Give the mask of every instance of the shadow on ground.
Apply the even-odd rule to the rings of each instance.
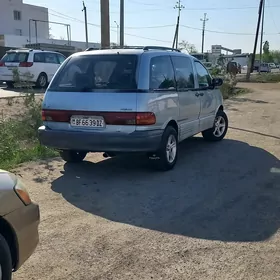
[[[52,182],[53,191],[61,193],[65,199],[80,209],[116,222],[124,223],[157,231],[211,240],[234,241],[263,241],[270,237],[277,231],[280,224],[280,172],[280,165],[278,159],[266,151],[239,141],[225,140],[219,143],[207,144],[200,137],[195,137],[180,145],[180,158],[175,169],[166,173],[158,173],[148,168],[146,159],[139,157],[123,157],[110,159],[97,163],[85,162],[80,165],[65,164],[61,177]]]

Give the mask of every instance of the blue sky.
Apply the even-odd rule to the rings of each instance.
[[[206,23],[206,28],[205,39],[205,49],[210,50],[212,44],[219,44],[229,48],[240,48],[245,52],[252,52],[253,47],[254,35],[256,28],[259,0],[197,0],[193,1],[187,0],[180,0],[185,7],[181,13],[181,25],[180,29],[179,40],[185,40],[195,45],[199,51],[201,48],[201,33],[202,23],[200,20],[206,12],[209,19]],[[171,46],[174,34],[177,15],[177,10],[172,8],[176,4],[176,0],[125,0],[125,43],[129,45],[156,45]],[[82,0],[24,0],[25,3],[43,6],[49,8],[49,15],[50,21],[56,21],[71,24],[72,34],[72,40],[85,41],[84,22],[84,16],[82,10]],[[264,29],[265,34],[263,39],[270,41],[270,49],[280,49],[280,10],[280,0],[266,0],[265,24]],[[88,10],[89,34],[89,40],[92,42],[100,42],[100,17],[99,8],[100,0],[84,0]],[[119,23],[119,0],[110,0],[110,8],[111,42],[117,42],[117,30],[115,22]],[[66,32],[65,28],[52,24],[51,27],[53,35],[58,38],[62,37],[66,38]]]

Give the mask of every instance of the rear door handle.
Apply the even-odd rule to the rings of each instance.
[[[200,96],[200,93],[195,93],[195,96],[198,97]]]
[[[201,93],[198,95],[203,96],[204,96],[204,93]]]

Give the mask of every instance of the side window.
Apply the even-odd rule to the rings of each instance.
[[[159,56],[151,59],[150,66],[150,83],[149,88],[153,90],[161,89],[164,90],[175,88],[174,70],[171,61],[170,56]]]
[[[40,63],[44,63],[45,62],[45,58],[44,53],[35,53],[34,56],[34,62]]]
[[[177,84],[177,88],[180,89],[192,89],[195,87],[194,78],[194,73],[191,59],[190,59],[186,57],[172,56],[171,58],[174,66],[175,72],[175,76]]]
[[[196,69],[197,73],[197,77],[199,86],[199,88],[203,88],[208,87],[211,85],[211,77],[208,72],[206,68],[199,62],[196,61],[195,64]]]
[[[57,54],[57,59],[58,57],[59,64],[62,64],[65,60],[66,59],[63,55]]]
[[[54,64],[58,64],[58,60],[56,54],[54,53],[45,53],[45,62],[48,63]]]

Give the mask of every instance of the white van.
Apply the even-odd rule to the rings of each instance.
[[[14,50],[7,51],[0,61],[0,81],[5,82],[8,87],[13,87],[15,80],[14,69],[18,69],[19,75],[20,80],[25,81],[34,82],[37,86],[45,89],[62,63],[66,58],[62,54],[55,52],[39,50],[25,49],[18,49]]]

